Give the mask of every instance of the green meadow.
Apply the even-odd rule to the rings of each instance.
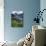
[[[23,27],[23,21],[19,20],[16,20],[12,19],[11,22],[11,26],[14,27]]]

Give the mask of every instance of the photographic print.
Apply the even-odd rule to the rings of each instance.
[[[24,15],[23,11],[13,11],[11,14],[11,27],[23,27],[23,15]]]

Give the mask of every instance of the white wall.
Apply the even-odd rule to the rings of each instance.
[[[41,11],[44,9],[46,9],[46,0],[40,0],[40,7]],[[42,17],[43,15],[43,23],[42,20],[40,24],[44,26],[46,26],[46,11],[44,11]]]
[[[46,0],[40,0],[40,8],[41,10],[46,9]],[[39,23],[41,24],[39,25],[42,25],[46,27],[46,10],[43,14],[43,17],[44,21]],[[45,15],[45,16],[44,17],[44,15]],[[45,41],[45,43],[46,43],[46,42]]]
[[[4,9],[3,8],[4,4],[3,0],[0,0],[0,42],[4,41]]]

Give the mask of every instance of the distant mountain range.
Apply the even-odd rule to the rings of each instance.
[[[12,18],[17,18],[15,19],[23,20],[23,15],[24,15],[23,11],[13,11],[11,14]]]

